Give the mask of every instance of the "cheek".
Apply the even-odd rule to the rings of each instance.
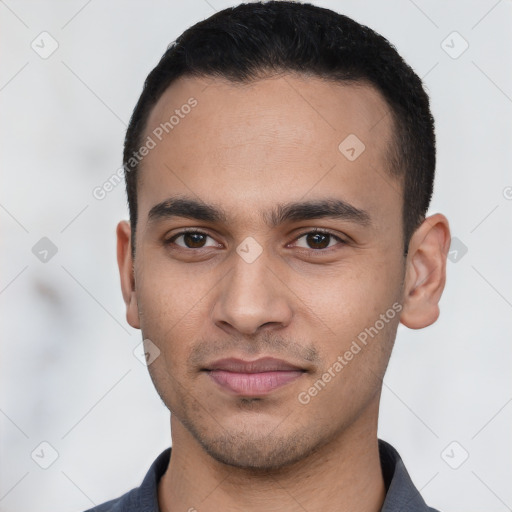
[[[401,277],[400,269],[397,265],[383,259],[379,261],[363,261],[368,258],[361,257],[359,262],[357,257],[336,268],[324,271],[314,276],[310,275],[305,279],[295,277],[296,281],[290,284],[296,294],[314,315],[325,322],[336,333],[352,326],[363,326],[372,323],[394,303],[399,296]]]
[[[382,259],[380,265],[375,262],[357,268],[353,265],[326,278],[321,286],[303,286],[300,293],[310,312],[305,328],[320,351],[326,367],[321,371],[331,370],[336,376],[329,385],[331,392],[338,390],[344,397],[343,404],[353,395],[367,394],[380,385],[389,357],[395,336],[401,307],[399,302],[401,271],[400,267]],[[316,327],[312,330],[311,323]]]
[[[149,339],[160,349],[160,355],[150,367],[150,372],[154,381],[159,383],[159,388],[166,387],[166,380],[177,378],[178,382],[184,378],[179,375],[185,371],[184,362],[188,360],[194,341],[198,336],[200,327],[205,324],[205,303],[204,298],[207,291],[200,285],[194,286],[188,281],[163,273],[159,275],[149,272],[145,275],[143,284],[137,291],[140,322],[140,326],[144,339]]]
[[[185,293],[180,292],[181,287],[174,287],[174,280],[162,279],[154,281],[147,279],[145,288],[140,293],[139,307],[141,311],[140,322],[142,334],[145,339],[150,339],[159,349],[159,356],[147,367],[154,385],[163,401],[173,412],[180,413],[188,390],[186,384],[189,380],[187,373],[187,364],[200,328],[204,323],[205,312],[201,309],[202,303],[199,297],[189,291]]]
[[[191,323],[197,326],[197,319],[199,314],[205,306],[208,295],[215,283],[212,273],[203,273],[198,277],[197,270],[181,265],[171,265],[167,257],[159,256],[146,258],[141,265],[140,277],[137,281],[137,298],[141,315],[141,328],[146,331],[157,329],[162,333],[186,328]]]
[[[376,398],[376,394],[380,390],[395,338],[400,304],[387,301],[382,307],[372,308],[372,304],[365,304],[340,312],[338,318],[333,320],[333,334],[323,340],[318,340],[317,345],[322,348],[324,365],[311,379],[306,387],[301,390],[302,394],[298,397],[301,404],[310,401],[317,414],[326,416],[335,423],[342,416],[348,421],[357,415],[359,411]]]

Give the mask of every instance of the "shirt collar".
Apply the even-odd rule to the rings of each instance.
[[[434,509],[427,506],[421,495],[413,483],[397,450],[391,445],[385,441],[379,439],[379,451],[383,476],[387,492],[381,511],[382,512],[439,512]]]
[[[439,512],[432,508],[428,507],[413,483],[396,449],[388,443],[379,439],[379,452],[383,476],[387,492],[380,512]],[[171,453],[171,448],[167,448],[154,461],[146,475],[140,487],[132,490],[121,497],[94,508],[87,512],[160,512],[158,504],[158,484],[169,464]]]

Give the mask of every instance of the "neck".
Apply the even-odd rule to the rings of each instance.
[[[229,512],[243,510],[247,512],[265,510],[282,512],[312,510],[344,512],[356,510],[363,512],[377,512],[381,510],[386,492],[380,464],[377,435],[377,411],[365,411],[372,417],[362,417],[335,439],[301,461],[280,470],[264,472],[256,472],[225,465],[211,458],[176,418],[171,418],[173,444],[170,464],[159,484],[158,495],[161,512],[172,512],[180,510],[208,512],[222,510]]]

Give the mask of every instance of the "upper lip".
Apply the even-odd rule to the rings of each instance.
[[[234,358],[227,358],[218,360],[206,366],[203,370],[221,370],[239,373],[259,373],[275,371],[306,371],[305,369],[280,359],[269,357],[264,357],[256,360],[250,361]]]

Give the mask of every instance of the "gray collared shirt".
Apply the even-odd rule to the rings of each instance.
[[[385,500],[380,512],[440,512],[435,509],[428,507],[413,483],[398,452],[387,442],[379,439],[379,451],[383,476],[387,491]],[[171,454],[171,448],[166,448],[152,464],[141,485],[118,498],[107,502],[90,509],[85,512],[160,512],[158,501],[158,482],[165,472],[168,466]]]

